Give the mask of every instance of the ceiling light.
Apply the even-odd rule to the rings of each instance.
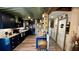
[[[31,19],[30,15],[29,17],[28,15],[28,19]]]

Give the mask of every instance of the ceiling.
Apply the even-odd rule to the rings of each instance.
[[[67,13],[64,11],[54,11],[56,12],[51,12],[49,16],[50,19],[53,19],[63,15]]]
[[[0,11],[3,12],[9,13],[13,15],[18,15],[19,16],[26,17],[30,16],[35,18],[40,17],[41,17],[42,13],[46,10],[47,10],[47,8],[39,7],[0,7]]]
[[[36,18],[41,17],[41,16],[43,12],[47,12],[49,14],[53,11],[70,11],[71,9],[71,7],[0,7],[0,12],[10,13],[10,14],[19,16],[24,17],[26,17],[30,16],[34,18]],[[55,14],[56,14],[56,13],[55,12]],[[57,14],[58,14],[58,13],[57,12]]]

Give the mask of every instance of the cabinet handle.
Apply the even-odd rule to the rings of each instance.
[[[12,46],[13,49],[15,46]]]
[[[12,43],[14,43],[13,41]]]

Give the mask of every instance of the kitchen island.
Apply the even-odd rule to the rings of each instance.
[[[30,29],[26,30],[23,30],[19,33],[12,33],[14,34],[7,36],[9,37],[0,37],[0,51],[11,51],[19,45],[24,39],[24,38],[28,36],[30,32]]]

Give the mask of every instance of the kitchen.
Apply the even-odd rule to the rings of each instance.
[[[31,31],[32,30],[28,27],[30,24],[28,26],[28,22],[30,21],[26,21],[26,25],[27,25],[25,28],[25,24],[22,18],[23,17],[14,17],[14,15],[7,13],[3,12],[5,13],[1,12],[0,15],[0,25],[1,23],[0,28],[0,44],[1,42],[0,49],[1,51],[10,50],[12,50],[17,46],[23,41],[26,36],[27,38],[27,36],[32,34]],[[19,22],[18,20],[19,18]],[[6,22],[6,20],[7,20],[7,21]]]
[[[37,32],[40,32],[39,28],[34,27],[37,26],[41,26],[38,24],[41,24],[42,18],[43,19],[45,20],[43,21],[42,24],[44,22],[44,26],[43,24],[44,30],[42,29],[43,32],[45,32],[45,34],[41,34],[41,36],[44,35],[42,36],[46,35],[46,34],[48,27],[47,23],[48,23],[48,15],[45,13],[43,12],[49,8],[45,8],[37,7],[38,8],[32,7],[0,7],[0,44],[1,42],[0,47],[0,51],[26,51],[30,50],[31,51],[35,51],[33,50],[37,51],[38,48],[36,46],[40,44],[37,43],[38,41],[37,42],[38,38],[36,41],[36,36],[40,34]],[[47,28],[44,27],[47,26]],[[35,30],[38,29],[38,31]],[[44,41],[45,43],[47,42],[45,41]],[[47,18],[47,21],[45,21],[46,20]],[[30,45],[31,47],[28,46]],[[42,15],[43,13],[43,17]],[[45,16],[46,14],[47,16]],[[40,23],[38,23],[39,21]]]

